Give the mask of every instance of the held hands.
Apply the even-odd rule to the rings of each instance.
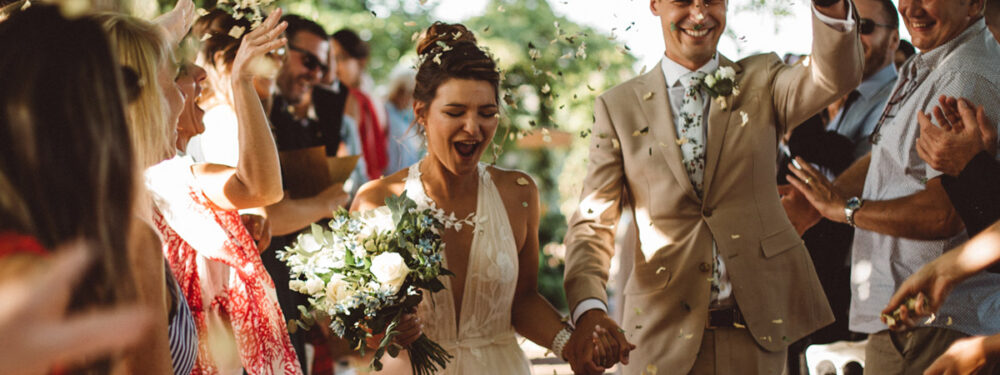
[[[629,342],[616,324],[603,310],[588,310],[578,321],[576,328],[564,349],[563,357],[569,361],[575,374],[601,374],[618,362],[628,364],[630,351],[637,347]]]
[[[788,180],[812,205],[824,217],[835,222],[846,223],[846,219],[844,211],[846,199],[840,191],[821,173],[800,157],[795,157],[796,162],[803,168],[798,168],[793,164],[789,164],[789,168],[794,175],[788,175]]]
[[[931,123],[930,115],[918,111],[918,119],[920,126],[920,136],[917,141],[917,149],[919,156],[933,168],[951,176],[957,176],[974,156],[984,150],[995,156],[997,148],[997,130],[987,117],[981,105],[976,110],[968,100],[942,96],[939,99],[939,106],[934,108],[933,114],[938,123],[938,127]]]
[[[232,65],[232,79],[236,82],[250,82],[255,74],[251,66],[261,59],[267,58],[263,55],[282,47],[287,41],[285,37],[279,37],[287,26],[286,22],[279,22],[282,12],[280,8],[273,12],[255,29],[244,35]]]

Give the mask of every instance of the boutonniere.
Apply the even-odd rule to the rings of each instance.
[[[720,67],[714,72],[705,76],[703,83],[705,89],[720,105],[723,110],[727,110],[727,104],[725,99],[732,96],[738,96],[740,93],[739,86],[736,80],[736,73],[734,69],[727,66]]]

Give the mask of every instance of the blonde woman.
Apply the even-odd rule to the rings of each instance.
[[[248,66],[254,60],[283,45],[286,41],[279,37],[286,25],[277,23],[281,10],[275,12],[256,29],[247,34],[235,54],[230,80],[234,107],[238,123],[241,154],[235,167],[212,164],[196,164],[188,157],[174,157],[175,127],[184,100],[173,80],[175,70],[161,33],[148,22],[124,15],[103,15],[102,19],[123,64],[136,70],[142,83],[142,92],[136,102],[129,107],[132,128],[136,134],[146,134],[150,139],[136,139],[137,157],[146,171],[146,185],[156,206],[147,205],[152,223],[163,239],[163,251],[194,315],[199,339],[195,373],[251,374],[302,373],[289,341],[286,324],[276,301],[273,283],[262,266],[257,247],[240,219],[237,209],[265,206],[281,199],[282,193],[277,154]],[[145,95],[157,96],[161,101],[143,100]]]

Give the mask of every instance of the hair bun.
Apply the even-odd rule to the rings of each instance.
[[[425,31],[423,36],[417,46],[417,52],[419,56],[430,52],[441,43],[443,43],[448,46],[453,46],[460,42],[466,42],[477,43],[476,39],[472,32],[467,29],[464,25],[458,24],[448,24],[438,21],[433,24]]]

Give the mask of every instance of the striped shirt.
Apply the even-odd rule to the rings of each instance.
[[[169,291],[174,304],[174,308],[170,315],[168,331],[169,341],[169,347],[173,369],[175,375],[190,375],[196,363],[198,352],[198,338],[192,313],[169,266],[166,267],[166,277]]]
[[[918,155],[915,145],[919,132],[918,111],[929,112],[936,106],[940,95],[966,98],[986,108],[987,115],[994,119],[1000,118],[1000,76],[995,67],[1000,58],[1000,47],[987,29],[983,20],[979,20],[954,39],[934,49],[915,55],[900,68],[900,76],[873,136],[877,141],[872,150],[871,159],[862,197],[867,200],[883,201],[909,196],[924,190],[927,181],[943,174],[928,166]],[[852,299],[850,311],[850,329],[857,332],[873,333],[888,329],[880,320],[880,314],[894,292],[905,279],[929,262],[968,239],[964,231],[950,238],[939,240],[917,240],[891,236],[858,228],[855,233],[852,251]],[[1000,274],[979,274],[955,287],[929,326],[953,329],[971,335],[991,334],[1000,331]]]

